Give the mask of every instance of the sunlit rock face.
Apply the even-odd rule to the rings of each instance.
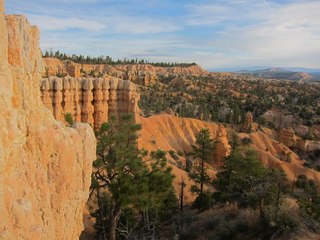
[[[114,77],[94,78],[78,78],[66,77],[62,78],[54,77],[50,77],[41,80],[41,98],[45,106],[53,112],[55,118],[60,121],[64,121],[66,114],[69,113],[75,122],[84,122],[89,124],[97,130],[103,122],[107,122],[110,116],[118,116],[123,113],[131,113],[135,115],[140,112],[138,105],[139,97],[135,84],[128,80],[122,80]]]
[[[195,76],[206,75],[209,73],[198,65],[194,65],[186,67],[181,67],[177,66],[173,67],[158,67],[146,64],[109,65],[105,64],[84,64],[74,63],[70,61],[64,61],[54,58],[44,58],[43,61],[42,75],[45,76],[68,75],[72,77],[80,77],[84,74],[102,74],[107,75],[126,80],[129,80],[137,84],[147,86],[150,84],[154,84],[158,79],[165,78],[174,78],[180,75],[180,77],[190,75]]]
[[[42,103],[40,95],[40,83],[42,67],[42,60],[39,45],[39,33],[38,28],[30,26],[25,16],[4,16],[4,2],[0,0],[0,106],[1,110],[0,121],[0,239],[78,239],[83,227],[82,218],[84,205],[88,197],[92,162],[95,158],[95,149],[96,145],[93,130],[88,124],[77,123],[71,128],[55,120],[52,113]],[[71,95],[66,92],[64,98],[70,99]],[[56,102],[60,101],[63,96],[55,97]],[[61,109],[56,109],[58,114],[62,114]],[[45,104],[48,104],[48,95],[47,98]]]

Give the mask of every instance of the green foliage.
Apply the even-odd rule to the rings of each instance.
[[[285,174],[278,170],[270,169],[272,170],[266,169],[258,159],[256,152],[248,148],[243,148],[237,147],[228,158],[226,158],[223,166],[223,170],[217,174],[217,178],[214,182],[217,192],[212,195],[217,202],[227,203],[226,202],[236,203],[241,207],[259,208],[259,210],[261,223],[266,224],[268,223],[265,217],[265,206],[271,206],[273,213],[274,219],[271,220],[276,223],[278,222],[280,207],[283,201],[283,197],[287,187],[287,183]]]
[[[242,144],[244,145],[248,145],[252,143],[252,139],[247,137],[246,137],[242,139]]]
[[[319,222],[320,222],[320,189],[318,185],[312,180],[308,179],[303,175],[299,175],[297,179],[295,185],[296,183],[296,186],[304,190],[302,195],[298,197],[298,203],[300,207],[301,210],[308,216],[314,219]]]
[[[198,195],[192,205],[192,207],[196,208],[202,211],[209,209],[213,204],[213,200],[211,196],[212,194],[209,192],[203,192],[202,197],[199,196],[201,195]]]
[[[74,123],[74,121],[71,113],[66,113],[65,117],[65,121],[70,125],[68,126],[72,126]]]
[[[176,213],[177,213],[178,209],[178,199],[175,192],[174,187],[173,189],[172,187],[163,200],[162,204],[159,209],[159,214],[160,220],[165,221],[166,221]]]
[[[197,193],[199,198],[198,202],[200,203],[204,202],[204,192],[203,188],[204,184],[209,183],[210,181],[205,164],[212,160],[213,153],[214,147],[214,141],[210,138],[210,134],[209,129],[201,129],[196,136],[196,144],[192,146],[193,149],[192,154],[197,164],[193,164],[193,168],[190,176],[197,184],[192,186],[190,190],[194,193]],[[197,203],[196,206],[200,206]]]
[[[149,209],[159,208],[166,197],[171,188],[173,177],[171,174],[171,168],[166,167],[166,161],[165,152],[158,150],[149,154],[145,151],[137,149],[137,131],[141,129],[141,125],[134,123],[132,115],[121,115],[117,122],[114,118],[108,123],[103,123],[97,134],[97,159],[93,164],[94,169],[92,177],[92,189],[98,191],[106,191],[110,193],[109,205],[112,206],[108,215],[100,218],[108,219],[112,229],[109,230],[109,237],[113,239],[122,208],[132,208],[143,212]]]
[[[57,58],[61,60],[67,60],[82,64],[107,64],[111,65],[136,64],[148,64],[153,66],[162,67],[176,67],[174,66],[185,67],[192,66],[196,65],[196,63],[192,63],[162,62],[150,62],[144,59],[129,59],[125,58],[121,60],[120,59],[116,60],[114,60],[109,56],[104,56],[94,57],[72,54],[73,55],[68,55],[57,50],[56,52],[51,51],[47,51],[43,54],[42,55],[44,58],[53,57]]]
[[[192,160],[191,160],[188,158],[186,158],[186,160],[185,171],[190,172],[192,170],[193,164]]]
[[[265,217],[268,225],[267,226],[272,233],[270,235],[274,236],[279,235],[286,234],[291,234],[297,231],[301,225],[301,218],[298,213],[297,208],[291,207],[290,207],[288,203],[284,201],[279,207],[279,211],[277,212],[277,216],[275,216],[275,214],[274,207],[270,205],[265,209]]]
[[[169,150],[168,152],[171,157],[176,161],[179,160],[179,156],[172,150]]]

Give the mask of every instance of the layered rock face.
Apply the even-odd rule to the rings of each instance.
[[[279,131],[279,141],[286,145],[288,147],[294,147],[296,144],[297,138],[296,138],[294,130],[291,128],[284,128]]]
[[[0,226],[0,239],[78,239],[83,227],[82,219],[83,209],[89,193],[90,179],[92,162],[95,158],[95,139],[93,131],[88,124],[76,124],[73,128],[69,128],[54,119],[51,112],[43,106],[40,96],[40,83],[42,64],[41,53],[39,47],[39,30],[35,27],[31,27],[24,16],[4,16],[4,2],[0,0],[0,106],[1,110],[0,119],[0,211],[1,215]]]
[[[284,128],[279,131],[279,141],[281,142],[288,147],[292,147],[300,149],[301,151],[308,152],[312,152],[317,150],[320,149],[320,143],[319,141],[315,141],[305,140],[295,135],[295,131],[291,128]]]
[[[252,131],[253,120],[253,116],[251,112],[247,112],[245,117],[245,121],[243,125],[242,126],[242,131],[249,133]]]
[[[231,147],[228,141],[228,137],[226,129],[221,123],[217,132],[215,151],[215,155],[214,159],[216,161],[211,165],[219,163],[218,164],[218,165],[222,164],[225,157],[230,155],[231,149]]]
[[[71,114],[75,122],[83,122],[88,123],[96,129],[100,127],[103,122],[107,122],[110,116],[117,116],[121,113],[130,113],[139,114],[138,101],[140,97],[134,84],[128,80],[122,80],[114,77],[96,78],[76,78],[66,77],[62,78],[54,77],[50,77],[41,80],[41,97],[45,106],[53,112],[54,116],[57,120],[64,121],[66,113]]]
[[[146,85],[155,83],[157,79],[162,78],[173,78],[179,76],[194,75],[195,76],[205,75],[209,73],[203,69],[199,66],[195,65],[187,67],[157,67],[146,64],[113,65],[99,64],[95,65],[91,64],[80,64],[74,63],[70,61],[63,61],[53,58],[43,58],[44,64],[42,72],[43,76],[47,75],[51,75],[53,76],[57,75],[64,74],[74,77],[81,77],[81,72],[89,74],[89,73],[104,74],[123,79],[128,80],[141,85]]]

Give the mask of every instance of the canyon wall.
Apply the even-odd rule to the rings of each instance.
[[[75,122],[83,122],[88,123],[96,129],[100,127],[103,122],[107,122],[110,116],[118,117],[119,113],[128,113],[139,114],[138,102],[140,96],[138,95],[135,84],[128,80],[123,80],[113,77],[108,76],[103,78],[73,78],[68,76],[63,78],[51,77],[41,80],[41,98],[45,106],[53,112],[54,116],[57,120],[64,121],[66,113],[70,113]]]
[[[131,81],[137,84],[142,85],[146,85],[155,83],[157,79],[162,78],[173,78],[177,76],[192,75],[196,76],[209,74],[208,72],[197,65],[190,66],[186,67],[157,67],[146,64],[137,64],[119,65],[97,64],[82,64],[74,63],[70,61],[62,61],[58,59],[54,58],[43,58],[44,64],[42,72],[42,75],[45,76],[68,75],[74,77],[79,77],[86,74],[90,74],[97,75],[106,74],[115,77]]]
[[[92,162],[95,158],[95,138],[91,127],[87,124],[78,123],[71,128],[55,120],[52,114],[43,104],[40,97],[40,83],[42,67],[42,60],[39,45],[39,30],[35,27],[31,27],[25,17],[16,15],[4,17],[4,1],[0,0],[0,106],[1,110],[0,123],[0,239],[12,240],[19,239],[78,239],[83,227],[83,208],[88,197],[89,191]]]

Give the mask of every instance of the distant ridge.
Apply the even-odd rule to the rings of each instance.
[[[314,81],[320,81],[320,69],[295,68],[286,68],[270,67],[272,68],[259,69],[255,70],[249,69],[251,70],[244,70],[236,71],[236,73],[264,78],[273,79],[283,79],[290,80],[307,82]]]

